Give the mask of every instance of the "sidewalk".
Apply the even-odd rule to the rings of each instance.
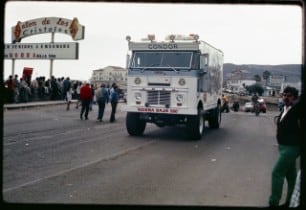
[[[53,105],[57,105],[66,104],[66,101],[64,100],[57,100],[55,101],[39,101],[23,103],[5,104],[4,103],[3,109],[6,110],[12,109],[27,108],[43,106]],[[72,103],[76,103],[77,100],[72,100]]]

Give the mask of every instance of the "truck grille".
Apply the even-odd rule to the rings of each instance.
[[[149,105],[170,105],[170,100],[171,92],[167,91],[148,91],[147,98],[148,96],[147,101]]]

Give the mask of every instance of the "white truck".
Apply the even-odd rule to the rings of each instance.
[[[200,140],[205,130],[205,120],[210,128],[219,128],[221,121],[221,114],[220,110],[222,97],[223,69],[223,52],[219,50],[207,43],[199,40],[199,36],[192,34],[188,36],[176,35],[168,35],[164,41],[156,41],[154,35],[148,35],[148,38],[142,40],[137,42],[132,41],[130,36],[126,37],[129,49],[127,59],[127,79],[126,128],[129,134],[133,136],[143,135],[147,123],[153,123],[160,127],[180,124],[184,124],[191,139]]]

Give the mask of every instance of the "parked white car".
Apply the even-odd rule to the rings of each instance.
[[[244,106],[244,111],[247,112],[252,112],[253,108],[253,103],[251,102],[246,102]]]

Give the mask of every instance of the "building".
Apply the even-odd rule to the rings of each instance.
[[[127,69],[121,67],[115,66],[108,66],[106,67],[101,69],[93,70],[90,82],[95,85],[98,86],[102,83],[107,84],[105,85],[110,85],[115,82],[116,83],[118,84],[120,88],[124,88],[126,87],[127,79]]]
[[[264,94],[262,95],[269,96],[273,96],[278,95],[281,91],[283,85],[285,81],[285,77],[284,75],[276,74],[271,74],[267,79],[264,86],[265,88]]]
[[[285,77],[284,75],[272,74],[268,77],[267,85],[275,89],[280,90],[282,85],[285,81]]]
[[[249,71],[245,70],[235,70],[231,72],[230,77],[230,78],[226,80],[225,87],[228,90],[233,93],[239,93],[244,92],[246,91],[245,87],[248,86],[252,85],[256,83],[256,81],[252,79],[249,79]]]
[[[246,92],[246,91],[245,87],[248,86],[254,85],[256,82],[255,80],[251,80],[243,79],[245,80],[239,79],[229,79],[231,80],[227,80],[227,85],[226,83],[227,89],[231,90],[232,93],[242,93]]]

